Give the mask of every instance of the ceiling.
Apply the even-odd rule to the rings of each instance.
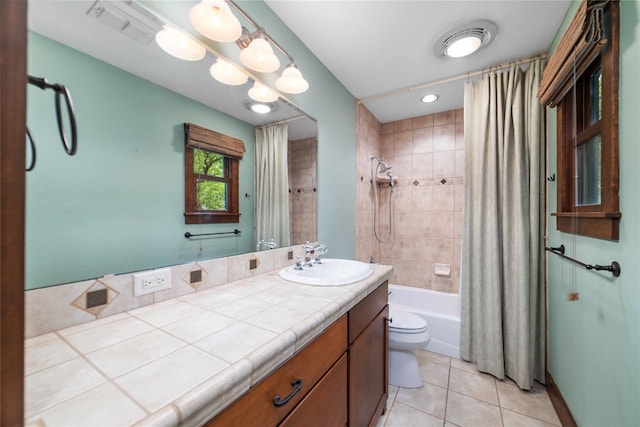
[[[193,37],[199,37],[188,21],[189,10],[194,1],[163,1],[135,2],[112,0],[29,0],[28,28],[34,31],[93,57],[253,125],[258,126],[294,118],[300,119],[288,121],[288,135],[291,140],[305,139],[317,134],[316,122],[296,107],[283,100],[277,102],[277,110],[266,115],[257,114],[244,107],[245,102],[250,101],[247,92],[252,84],[252,80],[240,86],[228,86],[215,81],[208,72],[215,59],[217,51],[226,48],[215,42],[204,43],[208,50],[207,57],[203,60],[194,62],[177,59],[163,52],[154,41],[155,33],[166,21],[191,32]],[[104,20],[96,19],[92,11],[97,6],[105,6],[110,11],[141,23],[140,32],[125,33],[105,24]],[[30,67],[28,73],[38,77],[46,77],[56,83],[55,76],[42,76],[37,69]],[[73,82],[58,82],[67,85],[73,95]],[[101,16],[114,16],[106,13]]]
[[[546,53],[570,4],[570,0],[434,1],[329,1],[307,0],[265,0],[268,5],[354,96],[358,99],[383,123],[438,112],[462,108],[465,75],[479,70]],[[466,58],[440,59],[433,51],[434,43],[447,29],[476,19],[489,19],[499,26],[497,36],[490,46]],[[407,90],[414,87],[459,76],[459,80],[435,85],[425,89]],[[439,94],[439,100],[432,104],[424,104],[419,100],[428,92]],[[368,99],[379,95],[386,95],[376,99]]]

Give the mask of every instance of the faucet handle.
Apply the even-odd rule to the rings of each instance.
[[[296,263],[294,267],[294,271],[302,271],[303,269],[301,257],[297,256],[296,259]]]

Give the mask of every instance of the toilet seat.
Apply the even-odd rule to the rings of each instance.
[[[422,333],[428,330],[428,324],[423,318],[415,314],[396,307],[390,304],[389,307],[389,331],[405,334],[417,334]]]

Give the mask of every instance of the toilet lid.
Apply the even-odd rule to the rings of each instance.
[[[413,313],[394,307],[390,304],[389,311],[389,316],[390,320],[389,325],[390,330],[407,333],[418,333],[423,332],[428,329],[427,322],[421,317]]]

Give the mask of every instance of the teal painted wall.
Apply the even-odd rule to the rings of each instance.
[[[30,34],[29,73],[46,76],[52,81],[73,82],[72,92],[78,113],[81,143],[76,158],[66,157],[56,138],[52,96],[34,88],[28,90],[29,124],[38,145],[38,164],[35,171],[28,174],[27,227],[27,289],[118,272],[137,270],[199,259],[206,259],[253,250],[252,233],[246,233],[240,238],[203,240],[203,249],[182,237],[185,231],[201,232],[183,222],[183,175],[181,122],[190,121],[244,140],[247,150],[241,168],[240,194],[253,193],[253,129],[242,122],[37,35]],[[262,1],[241,1],[241,6],[291,54],[311,87],[305,94],[290,96],[290,100],[318,121],[318,240],[328,245],[332,257],[355,258],[355,99],[328,70]],[[253,227],[253,204],[241,197],[241,229],[251,231]],[[180,2],[148,2],[153,9],[181,7]],[[79,172],[81,190],[68,194],[69,182]],[[74,235],[62,234],[58,223],[74,225]],[[203,232],[226,231],[230,226],[201,226]],[[83,273],[67,278],[70,263]],[[45,183],[59,189],[56,193],[39,191]],[[131,186],[135,180],[147,190],[141,195]],[[131,222],[122,212],[138,212],[137,220]],[[126,104],[114,89],[119,87],[125,88]],[[104,187],[93,185],[98,178],[107,178]],[[113,127],[116,118],[126,120],[124,125]],[[116,220],[117,226],[105,226],[107,220]],[[103,242],[123,250],[110,250]],[[77,63],[70,71],[64,64]],[[135,231],[136,239],[127,238]],[[47,144],[44,135],[52,136]],[[63,206],[61,200],[70,202]]]
[[[355,169],[356,137],[356,115],[355,110],[356,100],[328,70],[282,22],[263,1],[241,1],[240,5],[266,29],[293,57],[311,86],[304,94],[291,96],[291,100],[318,121],[318,231],[319,241],[328,245],[330,257],[355,259],[355,217],[356,173]]]
[[[243,140],[247,150],[240,164],[240,194],[253,193],[254,131],[252,126],[35,33],[29,33],[28,72],[34,76],[44,76],[51,82],[62,82],[70,87],[77,116],[79,147],[75,158],[64,154],[57,131],[53,93],[32,86],[28,88],[28,125],[37,145],[37,164],[35,170],[27,174],[26,289],[97,277],[107,274],[129,272],[202,259],[207,259],[253,250],[253,231],[254,215],[252,199],[240,198],[240,224],[184,225],[184,142],[182,123],[191,122]],[[241,236],[191,241],[184,238],[185,231],[196,233],[227,231],[236,227],[244,232]]]
[[[619,242],[612,242],[557,232],[554,217],[549,216],[549,245],[564,244],[569,254],[588,263],[607,264],[616,259],[621,265],[621,276],[615,279],[608,273],[595,273],[578,268],[556,256],[549,255],[549,369],[577,423],[582,426],[640,426],[640,167],[640,81],[640,1],[620,1],[621,29],[619,107],[620,111],[619,132],[620,208],[622,213]],[[556,171],[556,110],[548,109],[549,173]],[[556,188],[553,183],[548,186],[548,212],[556,212]],[[574,14],[578,2],[573,3],[556,38],[556,44]],[[575,302],[566,301],[566,294],[570,292],[574,278],[581,299]]]

